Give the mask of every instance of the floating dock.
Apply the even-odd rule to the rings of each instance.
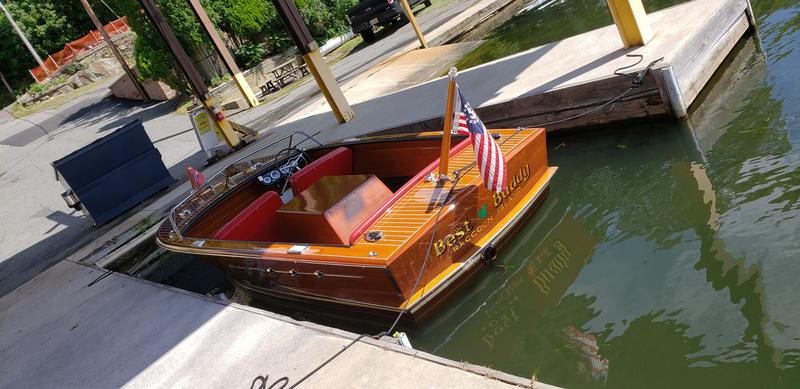
[[[600,125],[645,118],[683,118],[703,88],[736,44],[755,23],[748,0],[696,0],[647,14],[655,36],[646,46],[624,49],[616,26],[612,25],[574,36],[459,72],[458,83],[487,127],[500,128],[531,126],[559,121],[593,110],[597,110],[578,118],[544,126],[548,131]],[[356,119],[341,125],[334,120],[327,106],[303,111],[270,129],[270,134],[280,134],[291,130],[322,131],[321,139],[336,140],[375,131],[398,132],[440,130],[446,90],[446,79],[441,78],[379,97],[363,93],[364,89],[345,84],[346,94],[356,114]],[[630,77],[658,58],[663,58],[646,75],[639,86],[614,103],[605,105],[633,85]],[[623,71],[629,76],[614,75],[615,70],[637,63],[629,54],[642,55],[642,62]],[[263,124],[252,121],[250,126]],[[368,78],[357,82],[369,82]]]

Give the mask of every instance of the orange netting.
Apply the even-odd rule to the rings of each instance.
[[[84,36],[65,45],[64,49],[58,52],[50,54],[43,62],[46,68],[51,74],[55,72],[60,68],[69,64],[82,53],[89,51],[99,44],[103,43],[104,39],[101,33],[97,30],[93,30]],[[110,37],[129,31],[126,16],[104,25],[104,29]],[[31,74],[38,83],[40,83],[48,78],[48,76],[40,65],[29,70]]]

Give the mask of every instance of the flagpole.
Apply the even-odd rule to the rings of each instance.
[[[449,156],[451,140],[451,136],[454,114],[454,103],[455,95],[457,70],[455,67],[451,67],[449,73],[448,72],[449,78],[448,89],[444,119],[444,125],[440,158],[439,171],[439,180],[448,180]]]

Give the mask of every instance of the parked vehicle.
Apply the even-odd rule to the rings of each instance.
[[[351,27],[354,34],[360,34],[366,42],[371,42],[375,40],[375,29],[379,26],[386,26],[394,22],[406,22],[408,19],[404,11],[400,0],[360,0],[359,3],[347,11],[346,18]],[[431,0],[408,0],[409,4],[412,8],[419,4],[424,4],[426,7],[431,6]]]

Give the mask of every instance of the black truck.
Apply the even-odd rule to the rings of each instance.
[[[378,26],[385,26],[395,21],[404,22],[408,20],[403,9],[400,0],[360,0],[359,3],[347,11],[346,18],[351,27],[353,32],[361,35],[366,42],[371,42],[375,40],[375,28]],[[412,8],[421,3],[427,7],[431,5],[431,0],[408,0],[409,4]]]

